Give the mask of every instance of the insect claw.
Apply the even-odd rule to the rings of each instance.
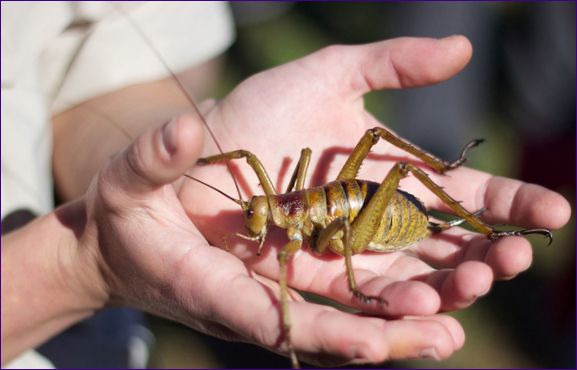
[[[510,231],[495,231],[488,237],[492,240],[496,240],[503,237],[508,236],[524,236],[532,234],[539,234],[547,237],[549,241],[548,245],[551,245],[553,241],[553,237],[551,231],[547,229],[524,229],[526,230]]]
[[[352,291],[352,292],[355,298],[356,298],[362,301],[363,303],[368,304],[372,301],[376,301],[381,305],[388,305],[388,301],[383,298],[379,296],[370,296],[366,295],[359,291],[359,290],[356,289]]]
[[[550,230],[546,229],[525,229],[527,230],[522,230],[518,233],[521,235],[538,234],[545,236],[548,240],[548,246],[552,244],[553,240],[553,236]]]
[[[477,146],[486,141],[486,139],[482,138],[478,139],[474,139],[469,142],[465,147],[463,151],[466,151]]]
[[[473,148],[477,146],[485,141],[485,139],[475,139],[473,140],[472,140],[468,143],[466,145],[463,149],[459,158],[455,162],[448,164],[442,169],[441,173],[457,168],[464,164],[467,160],[466,155],[469,149]]]

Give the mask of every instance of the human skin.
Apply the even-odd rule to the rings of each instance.
[[[276,251],[284,243],[281,237],[271,237],[261,257],[253,255],[257,247],[231,237],[228,252],[209,244],[221,246],[223,234],[241,230],[239,208],[218,194],[180,176],[195,164],[197,156],[218,153],[211,140],[204,140],[200,120],[186,115],[161,128],[148,129],[186,109],[187,103],[175,89],[153,95],[171,83],[167,80],[128,88],[94,100],[60,115],[55,122],[55,180],[61,196],[74,202],[3,239],[2,264],[3,348],[3,362],[23,349],[33,346],[107,304],[121,304],[143,309],[219,337],[256,343],[277,352],[286,350],[278,344],[281,328],[279,322]],[[465,308],[489,290],[494,280],[512,278],[531,265],[531,247],[523,237],[508,237],[495,241],[457,228],[440,237],[429,238],[410,249],[412,253],[364,254],[352,258],[361,291],[387,299],[389,305],[366,304],[351,297],[347,287],[343,260],[330,255],[318,257],[306,250],[292,258],[288,284],[294,288],[323,295],[379,317],[358,316],[301,300],[295,292],[290,305],[293,343],[302,360],[325,365],[421,357],[446,358],[464,344],[464,331],[458,322],[438,312]],[[334,46],[247,79],[219,103],[206,102],[201,108],[224,150],[249,149],[259,156],[275,182],[280,175],[282,158],[295,156],[303,145],[313,149],[313,170],[326,147],[352,147],[367,129],[380,124],[364,110],[362,96],[370,90],[422,86],[448,79],[465,67],[472,54],[471,44],[461,36],[441,40],[405,38],[358,46]],[[568,221],[569,205],[561,196],[544,188],[460,167],[448,176],[430,175],[467,209],[489,208],[482,216],[488,222],[557,229]],[[142,137],[111,161],[103,161],[129,140],[111,125],[74,125],[91,111],[109,108],[131,136],[145,131]],[[366,161],[360,177],[380,182],[394,162],[390,158],[408,158],[407,154],[383,143],[374,149],[387,155],[386,160]],[[235,195],[222,166],[195,168],[190,173]],[[16,242],[26,246],[35,231],[61,236],[55,244],[45,237],[46,258],[31,258],[28,248],[13,248]],[[429,208],[447,210],[437,199],[409,178],[402,181],[402,188],[418,196]],[[31,297],[38,291],[63,295],[59,300],[46,299],[37,307],[7,297]],[[257,193],[253,174],[241,163],[237,171]],[[28,259],[26,283],[16,284],[24,278],[18,270],[8,268]],[[333,179],[345,158],[335,157],[326,178]],[[32,273],[36,265],[45,266],[42,278]],[[5,290],[5,277],[14,282],[14,290]],[[33,323],[53,323],[40,332]],[[143,103],[155,95],[157,105]],[[85,222],[73,223],[79,214]]]

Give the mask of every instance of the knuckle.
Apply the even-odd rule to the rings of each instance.
[[[144,180],[147,178],[148,168],[144,156],[144,152],[142,147],[143,143],[139,140],[131,145],[126,152],[126,157],[127,177],[134,177],[135,180]]]
[[[96,178],[95,189],[96,195],[104,209],[111,210],[116,209],[123,192],[118,188],[118,175],[115,164],[118,154],[116,154],[108,159],[99,172]]]

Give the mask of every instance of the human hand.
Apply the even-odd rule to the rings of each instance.
[[[281,335],[280,314],[277,308],[278,286],[274,281],[256,274],[234,255],[219,248],[210,246],[187,216],[171,183],[195,163],[201,149],[202,127],[199,122],[188,116],[183,116],[168,125],[146,132],[129,147],[106,164],[82,199],[58,211],[64,220],[79,209],[87,212],[85,221],[73,225],[79,241],[78,254],[83,256],[82,263],[72,263],[88,296],[105,303],[129,305],[185,324],[200,331],[226,339],[255,343],[275,351],[286,351],[278,342]],[[464,337],[460,325],[450,317],[439,315],[391,320],[353,315],[312,303],[300,302],[294,309],[294,344],[304,360],[325,365],[354,361],[358,362],[420,357],[445,358],[462,345]],[[343,339],[342,332],[349,333]],[[90,307],[99,307],[97,302]]]
[[[301,148],[306,146],[314,150],[310,168],[326,165],[321,159],[328,152],[354,146],[365,130],[380,124],[363,107],[363,95],[372,90],[423,86],[446,80],[461,70],[468,62],[472,53],[471,45],[464,37],[452,37],[440,40],[404,38],[360,46],[336,46],[325,49],[304,58],[258,74],[246,80],[207,114],[207,119],[224,150],[245,149],[255,153],[263,163],[274,183],[285,171],[282,159],[296,157]],[[294,256],[288,281],[292,287],[322,295],[372,314],[398,315],[429,315],[442,311],[464,308],[489,291],[494,280],[511,278],[531,266],[531,250],[528,240],[520,237],[508,237],[493,242],[481,235],[455,228],[417,244],[408,254],[404,251],[379,255],[369,253],[353,256],[353,263],[360,288],[365,294],[382,296],[389,305],[366,304],[353,298],[347,286],[343,260],[330,255],[319,257],[306,250]],[[459,168],[446,175],[431,174],[431,178],[470,211],[487,208],[482,217],[486,222],[555,229],[569,221],[569,204],[561,196],[542,187],[465,168]],[[180,187],[179,195],[188,213],[208,241],[222,246],[222,237],[243,230],[241,216],[237,206],[217,193],[185,180]],[[251,268],[270,279],[278,279],[277,249],[286,242],[286,237],[277,237],[269,237],[262,256],[255,257],[256,244],[229,237],[228,247]],[[411,158],[408,154],[386,143],[378,143],[374,152],[387,154],[384,160],[366,161],[358,177],[380,182],[396,160]],[[234,196],[234,188],[221,166],[194,168],[192,174]],[[419,197],[429,208],[448,211],[447,207],[435,196],[410,177],[401,181],[402,188]],[[253,172],[241,162],[237,171],[254,193],[261,194]],[[299,337],[300,324],[297,312],[300,302],[291,305],[294,328],[293,340],[297,346],[305,339]],[[346,155],[335,156],[324,182],[332,180],[344,162]],[[219,153],[209,141],[203,154],[211,155]]]

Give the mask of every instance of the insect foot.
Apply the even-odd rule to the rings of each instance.
[[[441,173],[445,173],[445,172],[459,167],[465,163],[467,159],[466,156],[468,150],[477,146],[485,141],[485,139],[475,139],[466,144],[466,145],[462,150],[460,157],[455,162],[445,165],[445,166],[441,171]]]
[[[551,245],[553,241],[553,237],[551,231],[547,229],[523,229],[525,230],[511,231],[494,231],[489,235],[489,239],[494,240],[507,236],[525,236],[531,234],[539,234],[545,236],[549,241],[548,245]]]
[[[388,305],[388,301],[381,297],[377,296],[372,296],[363,294],[360,290],[356,289],[355,288],[352,292],[354,297],[360,300],[364,303],[367,304],[371,302],[372,301],[376,301],[381,305]]]

